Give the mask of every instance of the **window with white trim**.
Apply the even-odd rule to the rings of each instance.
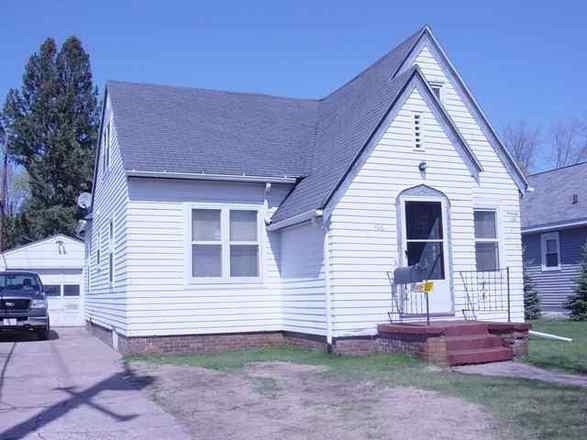
[[[552,232],[550,233],[545,233],[541,235],[541,242],[542,264],[542,270],[560,270],[560,241],[558,232]]]
[[[256,209],[222,208],[194,208],[190,210],[191,244],[190,254],[191,258],[191,277],[196,280],[209,278],[230,280],[239,279],[254,279],[260,277],[259,213]]]
[[[477,271],[494,271],[499,269],[500,262],[499,255],[499,243],[496,211],[489,209],[475,209],[474,214],[475,252],[476,256],[476,265]]]

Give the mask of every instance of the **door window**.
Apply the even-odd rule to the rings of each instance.
[[[442,206],[441,202],[433,202],[405,201],[405,208],[406,234],[407,255],[408,265],[419,265],[423,272],[426,279],[434,280],[437,279],[445,279],[444,266],[444,253],[442,215]]]

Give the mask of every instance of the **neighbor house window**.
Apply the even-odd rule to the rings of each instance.
[[[548,233],[542,234],[541,239],[542,261],[542,270],[556,270],[560,269],[560,245],[559,236],[558,232]]]
[[[497,230],[496,210],[479,209],[474,211],[475,252],[476,254],[476,266],[478,271],[496,271],[499,267],[499,244]]]
[[[220,208],[211,209],[191,209],[191,277],[198,279],[210,278],[231,279],[258,278],[260,273],[259,262],[259,251],[258,214],[257,210]]]

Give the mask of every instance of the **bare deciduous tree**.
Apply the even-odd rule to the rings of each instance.
[[[504,143],[522,170],[527,173],[535,164],[540,143],[540,130],[537,128],[529,128],[525,122],[520,122],[516,125],[509,124],[504,130],[502,136]]]
[[[552,130],[551,158],[553,167],[557,168],[573,164],[581,161],[587,159],[587,124],[577,120],[572,120],[568,122],[560,122],[555,125]]]

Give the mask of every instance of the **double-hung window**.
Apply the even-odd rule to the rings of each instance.
[[[233,280],[254,279],[260,277],[259,232],[259,215],[257,209],[223,208],[195,208],[190,210],[191,244],[191,279],[200,280],[210,278],[216,279]]]
[[[542,264],[542,270],[560,270],[560,245],[559,236],[558,232],[552,232],[550,233],[546,233],[541,235],[541,242]]]
[[[474,212],[475,250],[476,256],[476,265],[477,271],[494,271],[499,269],[500,262],[499,255],[499,246],[496,210],[487,209],[476,209]]]

